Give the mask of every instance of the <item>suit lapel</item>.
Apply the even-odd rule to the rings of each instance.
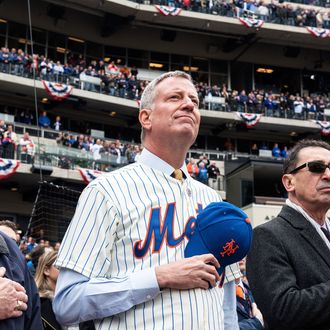
[[[330,268],[330,250],[319,234],[313,226],[303,215],[292,208],[285,205],[278,216],[282,218],[286,221],[293,227],[297,230],[297,233],[301,235],[307,243],[311,245],[314,249],[324,260]]]

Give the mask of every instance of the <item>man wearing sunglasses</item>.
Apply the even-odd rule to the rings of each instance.
[[[255,299],[263,315],[267,329],[285,330],[330,329],[330,236],[328,232],[330,228],[330,223],[326,215],[330,207],[330,145],[324,142],[315,140],[302,140],[297,143],[284,161],[282,182],[288,193],[288,198],[278,217],[271,221],[255,228],[252,247],[247,259],[247,277]]]

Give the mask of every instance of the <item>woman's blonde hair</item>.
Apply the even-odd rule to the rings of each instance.
[[[46,268],[50,268],[54,263],[57,257],[57,251],[49,251],[51,252],[46,252],[40,257],[36,271],[35,276],[35,280],[39,293],[40,297],[49,298],[53,299],[54,293],[53,289],[51,286],[47,277],[44,273],[44,272]]]

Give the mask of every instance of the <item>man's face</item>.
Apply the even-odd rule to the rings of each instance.
[[[199,103],[198,96],[194,86],[189,80],[181,77],[172,77],[164,80],[158,84],[155,91],[154,102],[150,113],[151,129],[150,135],[153,137],[159,137],[160,139],[169,138],[184,138],[191,143],[189,146],[195,141],[198,133],[200,122],[200,115],[198,107]]]
[[[307,210],[312,210],[316,208],[330,208],[330,171],[328,167],[324,173],[313,173],[306,167],[293,174],[287,176],[292,179],[290,180],[292,190],[288,193],[292,193],[296,200]],[[326,164],[330,164],[330,151],[320,147],[308,147],[301,150],[298,155],[297,167],[307,162],[316,161],[321,161]]]

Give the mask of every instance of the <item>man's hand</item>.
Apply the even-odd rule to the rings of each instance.
[[[263,326],[264,324],[263,318],[262,314],[258,308],[256,304],[256,303],[253,302],[252,305],[252,316],[257,318],[261,323]]]
[[[208,289],[210,284],[215,287],[220,279],[217,269],[220,265],[217,259],[211,254],[206,254],[202,255],[196,256],[190,258],[186,258],[179,261],[159,266],[155,268],[157,280],[160,288],[185,289],[190,289],[197,288]]]
[[[3,277],[6,271],[5,267],[0,267],[0,320],[15,317],[20,317],[27,308],[28,295],[26,295],[24,287],[18,283]]]

